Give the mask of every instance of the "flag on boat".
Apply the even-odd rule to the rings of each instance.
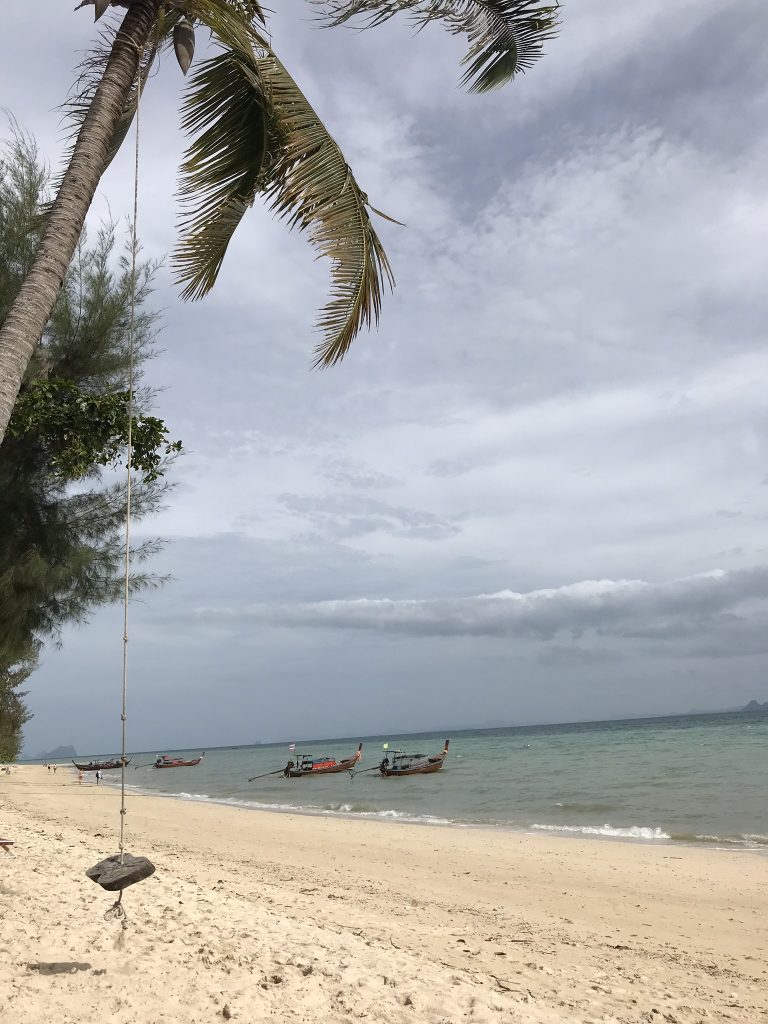
[[[291,752],[295,752],[296,747],[296,743],[291,743],[288,748],[290,753]]]
[[[389,744],[388,742],[383,744],[382,749],[387,750],[389,749]]]

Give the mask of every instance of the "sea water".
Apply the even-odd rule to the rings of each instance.
[[[262,809],[424,823],[619,838],[639,841],[704,843],[727,847],[768,848],[768,714],[737,713],[453,732],[444,770],[433,775],[384,779],[376,771],[287,780],[280,774],[249,783],[247,778],[281,768],[291,756],[286,743],[210,750],[196,768],[160,770],[133,765],[154,759],[155,753],[135,756],[126,773],[129,786],[148,793]],[[375,766],[383,756],[382,743],[411,752],[434,754],[443,749],[444,733],[403,736],[352,737],[345,740],[301,742],[296,752],[340,758],[352,756],[360,739],[365,739],[361,769]],[[167,753],[195,756],[200,752],[174,750]],[[105,773],[106,781],[117,782],[118,773]]]

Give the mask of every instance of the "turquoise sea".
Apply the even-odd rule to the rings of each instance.
[[[746,848],[768,847],[768,714],[725,714],[453,732],[445,769],[436,775],[384,780],[374,770],[351,778],[348,774],[286,781],[281,775],[248,783],[248,777],[283,767],[289,755],[287,743],[208,750],[202,764],[196,768],[158,771],[133,766],[151,761],[157,753],[197,755],[199,751],[167,750],[135,755],[126,780],[137,791],[252,808],[415,822],[621,838],[643,841],[674,841]],[[315,755],[350,756],[361,738],[365,743],[361,768],[372,767],[381,759],[383,742],[410,751],[437,753],[442,747],[444,733],[403,736],[352,737],[343,740],[300,742],[296,751]],[[106,781],[117,782],[120,773],[107,773]]]

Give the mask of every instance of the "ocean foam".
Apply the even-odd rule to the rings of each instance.
[[[231,797],[216,797],[205,794],[182,791],[173,793],[152,790],[133,785],[127,784],[126,788],[142,795],[238,807],[246,809],[325,816],[364,818],[375,820],[395,820],[403,823],[451,826],[463,828],[472,827],[469,823],[460,822],[427,814],[411,814],[393,809],[376,810],[362,808],[358,805],[343,803],[331,807],[323,806],[260,801]]]
[[[670,840],[671,836],[658,827],[654,828],[642,826],[616,827],[606,824],[598,826],[588,825],[580,826],[533,824],[532,829],[572,834],[593,835],[615,838],[622,838],[652,841],[661,841]]]
[[[764,849],[768,844],[768,837],[758,834],[724,837],[714,835],[682,834],[670,835],[659,827],[639,826],[615,827],[608,823],[600,825],[535,824],[528,825],[506,821],[464,821],[392,809],[376,809],[364,803],[335,802],[323,805],[261,801],[184,791],[172,793],[153,790],[131,783],[126,783],[126,789],[138,794],[195,802],[218,804],[263,811],[388,821],[407,824],[445,826],[467,829],[486,828],[519,831],[542,831],[556,834],[590,836],[646,842],[674,841],[695,844],[715,845],[721,848]],[[115,786],[110,780],[105,780],[109,786]]]

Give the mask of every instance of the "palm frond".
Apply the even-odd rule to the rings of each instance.
[[[203,64],[191,81],[183,112],[183,128],[194,137],[182,167],[180,191],[187,210],[174,260],[187,299],[198,299],[212,288],[235,230],[258,193],[265,195],[275,212],[292,226],[306,231],[319,254],[331,258],[332,297],[322,311],[318,325],[325,336],[316,349],[316,364],[333,364],[343,357],[360,328],[379,321],[383,280],[393,286],[393,276],[382,246],[370,222],[367,196],[360,190],[341,151],[259,30],[261,7],[246,0],[174,0],[178,10],[208,26],[225,51]]]
[[[539,0],[313,0],[323,11],[324,20],[331,25],[339,25],[360,18],[366,27],[378,26],[400,13],[408,14],[419,28],[435,21],[442,22],[451,33],[466,35],[470,47],[461,64],[467,68],[460,82],[472,92],[484,92],[501,86],[531,67],[542,54],[543,44],[557,34],[559,3],[543,3]]]
[[[252,24],[257,21],[266,25],[266,20],[263,7],[257,0],[224,0],[224,3],[214,3],[209,10],[214,10],[225,6],[240,20]],[[171,5],[189,13],[189,5],[187,0],[167,0]]]
[[[295,82],[275,55],[270,51],[256,60],[282,141],[279,158],[270,168],[265,192],[274,211],[292,227],[308,231],[310,241],[320,254],[331,258],[331,299],[323,309],[318,324],[325,337],[316,347],[316,365],[332,365],[342,359],[360,328],[378,322],[381,306],[383,281],[394,286],[394,278],[384,250],[372,226],[368,213],[368,198],[358,185],[341,151]]]
[[[191,79],[182,108],[182,129],[195,137],[187,151],[181,169],[179,195],[185,214],[181,223],[181,238],[173,257],[180,281],[186,285],[182,295],[186,299],[198,299],[207,293],[214,284],[230,241],[245,212],[252,203],[262,178],[269,138],[264,91],[252,58],[229,49],[201,64]]]
[[[266,19],[262,5],[256,0],[229,0],[229,6],[235,10],[236,14],[252,23],[258,21],[265,25]]]
[[[254,45],[268,47],[268,41],[258,32],[257,23],[264,24],[264,16],[260,5],[253,0],[176,0],[176,5],[183,13],[207,26],[225,47],[246,54],[250,53]]]

